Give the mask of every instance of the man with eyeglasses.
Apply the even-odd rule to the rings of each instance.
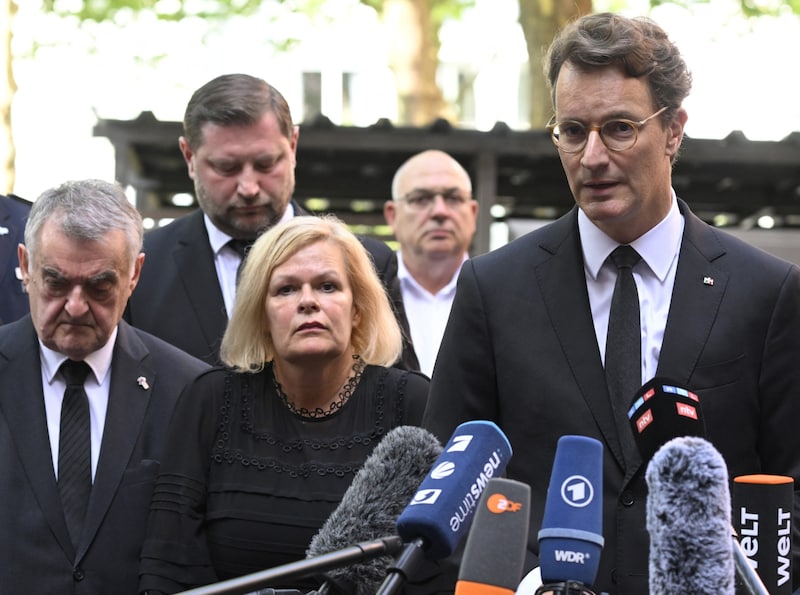
[[[485,419],[497,422],[515,448],[506,475],[532,486],[528,569],[538,566],[538,537],[558,438],[564,435],[587,435],[603,443],[603,548],[593,591],[614,594],[647,594],[649,541],[646,526],[646,467],[636,447],[626,413],[639,386],[655,377],[664,377],[697,393],[703,411],[707,437],[725,458],[729,476],[762,473],[800,477],[800,268],[753,248],[698,219],[672,189],[671,172],[681,144],[687,113],[682,104],[692,85],[689,70],[664,30],[650,20],[604,13],[585,16],[566,26],[551,45],[546,62],[555,115],[550,129],[577,206],[565,216],[494,251],[465,261],[435,369],[423,424],[443,440],[464,420]],[[794,518],[795,544],[800,523]]]
[[[392,199],[384,204],[384,215],[400,245],[398,253],[398,276],[401,286],[403,302],[410,329],[411,339],[422,372],[431,376],[440,343],[455,293],[457,276],[463,263],[469,256],[468,251],[476,230],[478,203],[472,199],[470,177],[464,168],[449,154],[436,150],[428,150],[412,156],[396,171],[392,185]]]

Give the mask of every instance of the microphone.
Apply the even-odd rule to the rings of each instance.
[[[442,450],[442,446],[433,434],[422,428],[413,426],[399,426],[389,431],[369,455],[344,494],[342,500],[311,541],[305,559],[273,568],[186,591],[184,595],[227,595],[249,593],[273,584],[325,573],[326,581],[319,590],[307,595],[371,595],[380,584],[391,561],[391,556],[403,550],[403,541],[397,534],[395,525],[397,518]],[[293,595],[293,590],[274,590],[275,595]]]
[[[724,460],[717,450],[705,439],[693,436],[672,439],[656,452],[646,470],[646,479],[649,490],[647,502],[647,528],[650,535],[649,590],[652,595],[671,595],[677,593],[734,593],[734,565],[731,535],[730,499],[727,468]]]
[[[423,559],[438,560],[451,555],[469,528],[482,493],[491,478],[502,474],[512,454],[511,444],[497,425],[490,421],[478,420],[462,423],[457,428],[421,485],[397,521],[398,534],[407,544],[394,563],[376,595],[389,595],[397,592],[413,574]]]
[[[397,519],[442,451],[442,446],[435,436],[423,428],[412,426],[401,426],[391,430],[378,444],[355,476],[340,503],[313,538],[306,553],[311,558],[363,541],[377,539],[383,536],[393,536],[396,544],[387,554],[396,555],[402,548],[402,541],[397,535]],[[329,590],[347,595],[373,595],[385,577],[391,558],[383,556],[363,560],[349,566],[329,571],[325,574]]]
[[[559,438],[545,503],[542,525],[538,535],[540,564],[542,584],[535,593],[591,593],[588,588],[595,581],[604,540],[602,533],[602,461],[603,457],[602,444],[596,439],[584,436],[566,435]]]
[[[656,377],[644,384],[637,392],[628,411],[628,416],[638,450],[644,464],[648,463],[659,448],[668,441],[678,436],[692,436],[705,437],[706,433],[704,420],[698,395],[668,379]]]
[[[514,595],[521,579],[524,566],[530,519],[530,488],[527,484],[504,478],[491,478],[482,495],[467,537],[454,595]]]
[[[794,479],[788,476],[756,474],[735,477],[732,487],[732,493],[734,528],[739,532],[741,546],[751,565],[758,573],[771,595],[792,595],[792,514],[794,502]]]
[[[696,393],[672,380],[661,377],[656,377],[646,383],[634,396],[628,414],[636,444],[645,466],[649,463],[658,449],[676,437],[695,437],[705,439],[706,431],[700,400]],[[734,529],[730,526],[729,531],[732,537],[735,574],[750,595],[768,595],[766,588],[758,575],[748,562]],[[651,544],[651,557],[653,553]]]

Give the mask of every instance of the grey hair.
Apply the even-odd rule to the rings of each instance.
[[[47,190],[36,199],[31,209],[25,230],[25,238],[26,248],[32,261],[37,250],[40,232],[45,221],[55,223],[63,233],[70,237],[85,240],[99,240],[111,230],[119,229],[125,232],[127,248],[132,262],[142,250],[143,234],[143,226],[140,214],[128,199],[123,189],[117,184],[94,179],[65,182],[57,187]]]

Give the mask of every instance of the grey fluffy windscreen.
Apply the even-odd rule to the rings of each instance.
[[[378,444],[355,476],[343,499],[312,540],[306,554],[311,557],[339,550],[358,543],[397,534],[396,521],[411,499],[442,450],[442,445],[433,434],[422,428],[414,426],[401,426],[390,430]],[[384,579],[391,557],[382,556],[328,572],[327,576],[336,583],[351,585],[353,595],[373,595]]]
[[[657,451],[646,470],[646,479],[649,490],[647,502],[647,527],[650,537],[649,573],[651,595],[673,595],[677,593],[698,593],[733,594],[735,573],[731,532],[731,504],[726,463],[720,453],[705,439],[697,437],[682,437],[670,440]]]

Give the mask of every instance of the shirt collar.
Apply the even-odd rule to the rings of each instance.
[[[676,196],[673,189],[670,210],[662,221],[630,244],[639,254],[660,281],[664,281],[674,259],[678,253],[684,226],[684,220],[678,208]],[[579,208],[578,213],[578,226],[586,269],[592,278],[596,280],[600,270],[609,255],[619,244],[604,233]]]
[[[411,274],[405,265],[400,250],[398,250],[396,256],[397,256],[398,270],[397,276],[401,283],[409,283],[419,291],[430,293],[422,287]],[[449,292],[454,291],[456,286],[460,270],[460,266],[455,272],[451,280],[437,293],[440,294],[445,295]],[[462,264],[469,259],[469,255],[465,252],[461,264]]]
[[[233,238],[215,226],[207,214],[204,213],[204,223],[207,231],[209,242],[215,257],[224,246]],[[283,222],[294,218],[294,208],[290,200],[280,222]]]
[[[110,370],[112,357],[118,331],[118,327],[115,327],[105,345],[98,350],[89,354],[84,360],[90,367],[93,375],[98,384],[102,384]],[[64,354],[53,350],[47,347],[40,342],[40,348],[42,364],[45,379],[51,384],[62,363],[68,359]]]

